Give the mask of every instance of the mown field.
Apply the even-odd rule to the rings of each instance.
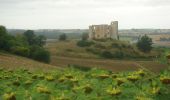
[[[165,71],[157,75],[141,69],[134,71],[129,71],[114,73],[110,71],[98,69],[94,68],[81,70],[76,68],[69,68],[61,70],[52,70],[47,72],[37,71],[30,71],[25,69],[9,70],[0,68],[0,73],[0,100],[170,100],[170,71]]]

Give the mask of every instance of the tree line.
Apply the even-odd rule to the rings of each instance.
[[[0,26],[0,50],[6,51],[10,53],[26,57],[39,61],[47,63],[51,62],[50,61],[50,55],[49,51],[45,50],[46,49],[42,46],[44,46],[46,42],[46,37],[42,36],[44,35],[38,35],[40,36],[35,35],[33,30],[28,30],[24,32],[25,33],[19,35],[13,36],[9,34],[8,33],[5,27],[4,26]]]

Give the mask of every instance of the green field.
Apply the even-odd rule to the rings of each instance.
[[[11,70],[3,69],[0,70],[0,100],[170,100],[170,76],[169,71],[164,72],[159,75],[156,75],[141,69],[136,71],[115,73],[108,71],[94,68],[92,69],[86,69],[82,70],[75,68],[69,68],[62,70],[54,70],[46,72],[38,71],[31,71],[24,69]]]

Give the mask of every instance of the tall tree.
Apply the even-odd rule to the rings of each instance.
[[[14,40],[13,42],[14,38],[14,37],[9,35],[8,33],[7,35],[7,31],[5,27],[4,26],[0,26],[0,49],[9,51],[10,47],[14,45]]]
[[[7,34],[7,31],[5,27],[4,26],[0,26],[0,36],[5,36],[3,35]]]
[[[42,47],[44,44],[45,46],[46,41],[46,37],[42,35],[39,35],[38,37],[37,35],[35,39],[37,40],[35,40],[36,44]]]
[[[33,45],[35,42],[35,35],[33,30],[26,30],[28,31],[24,32],[24,36],[25,36],[27,41],[29,45]]]
[[[138,49],[142,51],[143,52],[150,52],[152,48],[152,43],[153,45],[152,40],[152,39],[146,35],[145,35],[140,38],[139,39],[137,43],[137,45]]]

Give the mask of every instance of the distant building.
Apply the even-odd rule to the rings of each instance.
[[[105,24],[97,25],[93,25],[89,26],[89,39],[103,39],[107,38],[118,39],[118,21],[114,21],[109,25]]]

